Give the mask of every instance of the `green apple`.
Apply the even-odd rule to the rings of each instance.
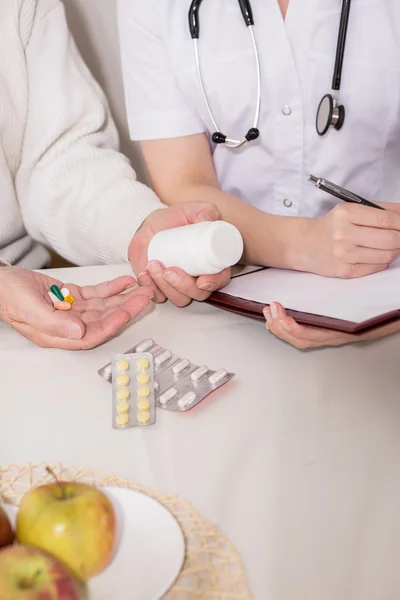
[[[4,510],[0,507],[0,548],[12,544],[14,540],[14,534],[9,520]]]
[[[116,541],[116,515],[111,503],[105,494],[93,486],[81,483],[57,481],[34,488],[25,494],[21,502],[16,521],[16,537],[19,543],[40,548],[52,554],[60,560],[80,579],[85,581],[103,571],[111,561]]]
[[[54,557],[38,549],[19,545],[15,545],[4,548],[0,551],[0,600],[83,600],[87,597],[85,587],[75,579],[71,572]]]

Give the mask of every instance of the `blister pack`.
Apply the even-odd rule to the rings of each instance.
[[[189,375],[177,382],[170,381],[169,387],[158,397],[158,402],[161,407],[171,410],[180,411],[187,411],[195,406],[212,392],[226,383],[235,375],[233,373],[229,373],[224,369],[217,371],[213,371],[204,366],[200,367],[196,367]]]
[[[179,356],[157,344],[154,340],[149,339],[141,342],[129,350],[126,354],[145,352],[151,355],[153,359],[154,377],[154,393],[156,405],[165,409],[177,411],[187,411],[195,406],[212,392],[226,383],[234,377],[234,373],[228,373],[224,368],[217,371],[212,370],[205,366],[200,366],[183,357]],[[103,367],[98,371],[99,375],[108,381],[113,381],[113,373],[112,364]]]
[[[113,406],[112,411],[113,427],[117,429],[123,429],[154,424],[156,419],[155,412],[154,377],[153,356],[149,353],[128,353],[115,356],[111,364]]]
[[[151,347],[153,350],[152,356],[154,353],[154,349],[156,348],[156,344],[152,341],[154,340],[145,340],[139,344],[129,349],[124,353],[127,355],[137,353],[146,353]],[[112,364],[111,362],[98,370],[98,374],[107,381],[111,383],[112,381]]]

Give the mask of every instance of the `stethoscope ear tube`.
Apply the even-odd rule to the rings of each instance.
[[[189,10],[189,26],[190,32],[192,39],[199,39],[199,12],[200,6],[203,0],[192,0]],[[245,23],[248,27],[254,25],[254,19],[251,5],[250,0],[238,0],[240,8]]]
[[[246,26],[253,26],[254,24],[254,20],[252,10],[252,8],[249,0],[238,0],[244,21],[245,21]]]
[[[202,0],[193,0],[190,6],[188,15],[189,21],[189,28],[192,39],[199,39],[199,33],[200,29],[199,24],[199,11]]]
[[[228,138],[220,129],[215,119],[206,93],[201,69],[198,42],[199,36],[199,10],[202,0],[192,0],[189,11],[189,24],[190,32],[193,42],[195,61],[199,85],[208,114],[214,129],[211,139],[214,144],[225,144],[228,148],[235,149],[239,148],[245,144],[255,140],[261,135],[258,126],[260,113],[261,99],[261,73],[258,49],[253,28],[254,20],[250,0],[238,0],[243,18],[250,35],[254,52],[255,64],[257,83],[257,97],[254,120],[252,126],[247,132],[243,139],[239,140]]]

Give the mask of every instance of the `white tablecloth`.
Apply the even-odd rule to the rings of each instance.
[[[230,537],[243,556],[256,600],[398,600],[400,587],[400,478],[399,461],[400,451],[399,336],[368,344],[300,353],[266,333],[262,323],[196,303],[183,310],[167,304],[153,308],[115,340],[86,353],[39,349],[0,323],[0,464],[46,461],[98,469],[137,480],[142,484],[187,498]],[[155,427],[117,431],[111,428],[111,386],[100,378],[96,371],[114,355],[148,336],[188,358],[216,369],[223,367],[236,372],[236,378],[189,413],[180,414],[159,410]],[[92,283],[128,272],[128,266],[73,269],[53,272],[65,282]]]

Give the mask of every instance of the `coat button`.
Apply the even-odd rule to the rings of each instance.
[[[290,106],[286,105],[282,108],[282,112],[285,116],[289,116],[292,112],[292,110]]]
[[[291,200],[287,199],[284,199],[283,203],[285,207],[290,208],[292,205],[293,204]]]

